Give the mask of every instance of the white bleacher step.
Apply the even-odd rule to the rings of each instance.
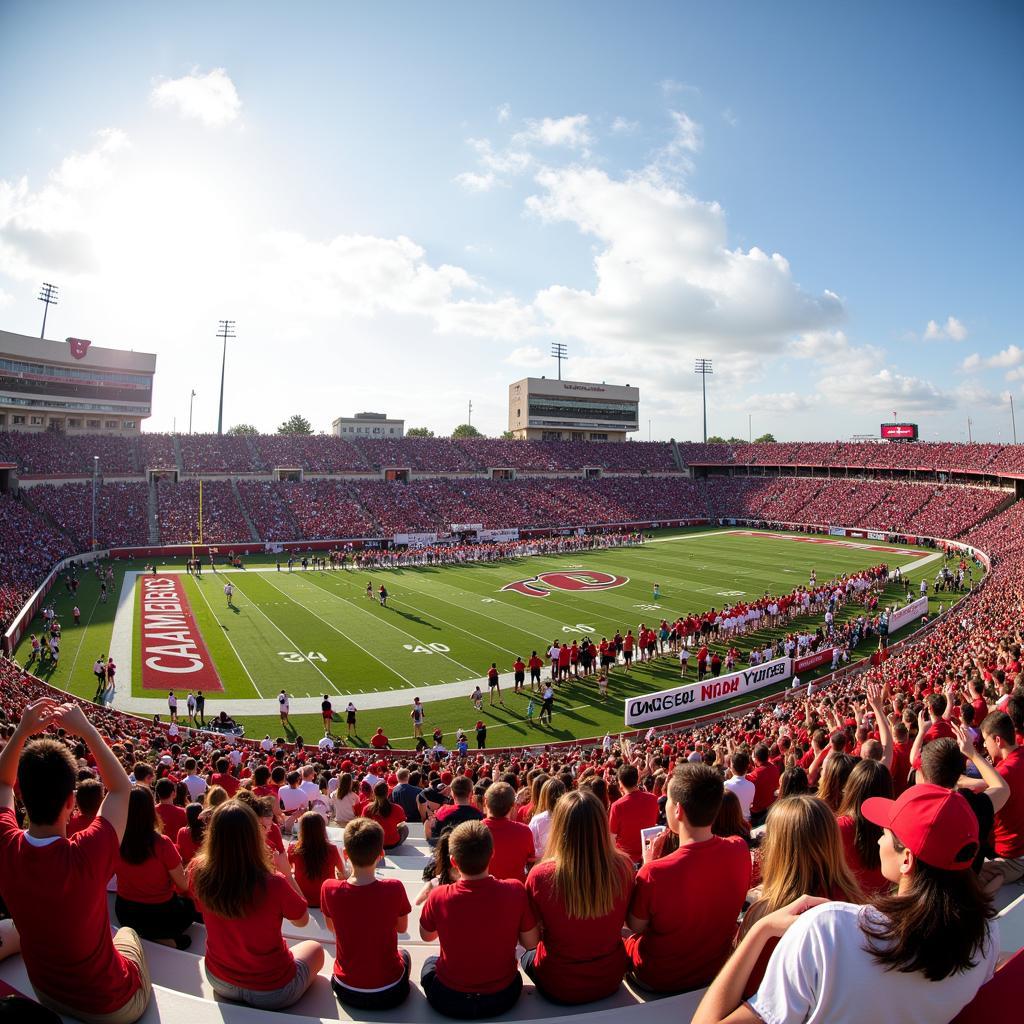
[[[996,920],[999,925],[1001,952],[1006,953],[1012,953],[1024,948],[1024,894],[1020,894],[998,914]],[[1020,886],[1016,885],[1012,887],[1020,893]]]

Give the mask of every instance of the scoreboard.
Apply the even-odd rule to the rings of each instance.
[[[882,423],[880,430],[880,435],[882,439],[900,441],[917,441],[919,437],[918,425],[911,423]]]

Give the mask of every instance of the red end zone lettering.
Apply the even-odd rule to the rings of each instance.
[[[222,691],[223,687],[195,621],[181,582],[174,576],[139,576],[139,629],[142,657],[142,687],[147,690],[194,689],[206,691]]]

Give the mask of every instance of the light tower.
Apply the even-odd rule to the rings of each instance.
[[[555,358],[558,362],[558,380],[561,380],[561,365],[563,360],[567,360],[567,345],[560,342],[553,342],[551,345],[551,356]]]
[[[703,439],[706,444],[707,441],[707,420],[706,397],[706,376],[713,373],[712,362],[710,359],[699,358],[695,360],[695,366],[694,373],[702,375],[703,415]]]
[[[54,305],[58,304],[58,287],[52,284],[44,282],[37,300],[44,302],[44,314],[40,339],[44,339],[46,322],[49,305]]]
[[[220,386],[220,392],[217,433],[222,435],[224,390],[226,361],[226,341],[236,336],[234,330],[236,321],[222,320],[219,324],[217,336],[223,340],[222,363],[222,370]]]

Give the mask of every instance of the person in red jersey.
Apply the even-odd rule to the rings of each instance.
[[[24,965],[38,1000],[56,1013],[103,1024],[131,1024],[145,1013],[152,986],[141,942],[134,930],[123,928],[111,935],[106,886],[117,865],[120,842],[125,830],[131,784],[121,764],[77,704],[59,705],[48,697],[27,705],[11,738],[0,753],[0,885],[19,934]],[[52,723],[84,741],[107,792],[95,821],[68,840],[66,826],[73,810],[77,765],[65,745],[45,738],[26,745],[29,737],[45,731]],[[29,821],[27,831],[17,827],[14,787],[17,782]]]
[[[566,681],[569,675],[571,662],[571,653],[569,648],[564,642],[559,649],[558,654],[558,674],[556,678],[560,681]]]
[[[310,919],[305,899],[281,873],[275,873],[256,813],[236,799],[221,803],[210,817],[203,845],[189,866],[189,889],[203,915],[207,936],[204,968],[207,980],[216,993],[224,999],[267,1010],[287,1008],[301,998],[323,965],[324,953],[321,943],[306,939],[289,949],[281,932],[282,921],[288,920],[297,927],[304,927]]]
[[[152,792],[144,786],[135,786],[130,796],[128,816],[116,871],[117,878],[116,915],[121,924],[134,929],[142,938],[187,950],[192,938],[184,933],[194,919],[194,906],[180,895],[188,888],[179,852],[171,839],[160,831]]]
[[[526,885],[531,905],[543,935],[535,950],[526,950],[521,959],[522,967],[546,999],[572,1005],[609,997],[619,988],[628,964],[621,934],[632,889],[632,867],[627,856],[612,845],[604,803],[592,792],[573,790],[563,796],[556,805],[549,834],[546,857],[531,870]]]
[[[534,838],[529,826],[510,819],[510,814],[515,802],[515,792],[508,783],[498,782],[488,786],[484,796],[484,802],[487,814],[484,823],[491,833],[494,850],[488,869],[491,875],[498,879],[512,879],[525,880],[528,865],[534,861]]]
[[[679,836],[679,848],[671,854],[644,865],[637,874],[626,922],[633,933],[625,944],[631,961],[631,977],[641,988],[660,993],[681,992],[708,984],[729,956],[736,925],[751,879],[751,861],[747,845],[741,837],[720,838],[711,831],[724,797],[724,785],[718,771],[695,761],[677,768],[668,785],[666,807],[667,826]]]
[[[180,829],[186,825],[186,817],[184,808],[178,806],[173,803],[176,788],[174,783],[168,778],[163,778],[158,780],[154,788],[154,792],[157,800],[156,811],[161,823],[161,830],[164,835],[174,840]]]
[[[388,737],[385,735],[382,727],[378,727],[374,735],[371,737],[370,744],[375,750],[392,749]]]
[[[187,825],[178,831],[176,838],[176,845],[184,867],[187,868],[202,842],[205,829],[205,822],[202,817],[203,809],[202,804],[192,803],[185,808]]]
[[[522,881],[491,878],[487,869],[494,851],[491,833],[482,822],[466,821],[454,828],[449,841],[450,856],[461,876],[458,882],[432,890],[424,904],[420,920],[420,936],[425,943],[440,939],[440,955],[426,958],[420,980],[431,1006],[440,1013],[464,1019],[490,1019],[508,1010],[516,1003],[523,985],[516,958],[517,943],[530,950],[537,945],[539,934]],[[480,931],[480,922],[486,922],[486,940]]]
[[[643,853],[640,830],[657,824],[659,810],[657,797],[639,788],[639,773],[635,766],[627,764],[618,769],[618,782],[624,794],[611,805],[609,820],[610,831],[617,847],[629,856],[636,866],[642,861]]]
[[[766,744],[760,743],[753,748],[754,768],[747,777],[748,781],[752,782],[755,788],[750,807],[750,822],[753,829],[764,824],[769,808],[776,798],[780,775],[778,768],[770,762],[770,750]]]
[[[327,880],[342,876],[344,870],[341,855],[337,847],[329,840],[324,819],[320,814],[314,811],[308,811],[298,821],[298,840],[289,846],[287,856],[297,885],[311,908],[319,908],[322,884]]]
[[[377,823],[365,818],[357,818],[347,824],[344,833],[345,854],[351,867],[351,874],[343,880],[328,879],[323,884],[319,898],[326,925],[336,936],[336,953],[331,985],[339,1002],[353,1009],[384,1010],[398,1006],[409,996],[410,954],[397,946],[397,934],[406,931],[411,907],[401,879],[377,879],[376,866],[383,853],[383,831]]]
[[[997,892],[1003,884],[1024,879],[1024,750],[1017,745],[1013,721],[1005,712],[997,711],[989,714],[981,724],[981,732],[985,748],[998,773],[1006,780],[1010,790],[1009,797],[996,814],[993,832],[993,844],[996,856],[985,863],[981,873],[982,884],[990,894]]]
[[[539,689],[543,664],[542,659],[538,656],[537,651],[533,651],[529,660],[528,665],[530,672],[531,690]]]
[[[635,641],[631,628],[623,639],[623,645],[622,649],[625,667],[626,672],[630,672],[634,653],[634,645]]]
[[[384,850],[391,850],[401,845],[410,836],[404,808],[390,799],[388,782],[381,780],[373,788],[373,799],[363,810],[363,815],[379,823],[384,831]]]
[[[77,786],[75,793],[76,812],[72,815],[68,822],[66,834],[68,838],[77,833],[89,827],[98,814],[104,796],[103,785],[97,779],[83,779]]]
[[[229,773],[230,763],[227,757],[220,757],[215,764],[216,771],[211,773],[208,778],[208,786],[219,786],[227,792],[229,797],[235,796],[241,786],[239,780]]]
[[[513,666],[514,680],[514,693],[522,693],[525,681],[525,674],[526,666],[521,657],[517,656]]]

